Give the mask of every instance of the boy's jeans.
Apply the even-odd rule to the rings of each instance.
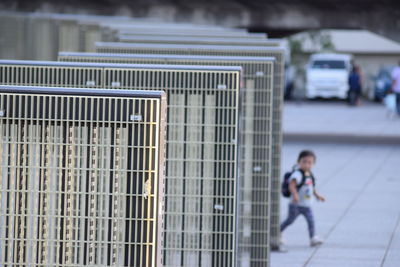
[[[281,224],[280,228],[281,232],[288,226],[293,223],[298,216],[298,215],[302,214],[305,218],[307,222],[308,228],[308,230],[310,238],[314,237],[315,231],[315,225],[314,220],[313,213],[310,207],[307,207],[299,206],[296,204],[290,203],[289,206],[287,219]]]

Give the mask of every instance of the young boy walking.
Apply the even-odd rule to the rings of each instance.
[[[287,219],[281,224],[280,229],[282,233],[289,225],[291,225],[300,214],[304,216],[307,222],[310,241],[310,246],[316,246],[321,244],[324,242],[315,235],[315,227],[314,218],[312,210],[312,198],[313,194],[319,201],[325,201],[324,197],[317,193],[315,186],[315,179],[310,171],[316,162],[316,157],[313,151],[305,150],[298,155],[298,164],[295,170],[291,175],[289,179],[289,190],[291,194],[291,198],[289,206],[288,215]]]

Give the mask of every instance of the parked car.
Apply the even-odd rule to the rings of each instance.
[[[327,98],[331,98],[336,97],[342,99],[347,99],[348,89],[349,91],[348,79],[351,68],[352,55],[346,54],[326,54],[322,53],[320,54],[314,54],[310,56],[306,74],[306,97],[310,99],[318,97]]]
[[[391,88],[392,81],[391,77],[391,73],[394,68],[394,66],[385,66],[380,68],[377,74],[374,78],[374,89],[373,100],[378,101],[382,101],[382,100]]]

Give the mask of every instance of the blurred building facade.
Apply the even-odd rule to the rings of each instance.
[[[302,87],[304,77],[304,73],[310,54],[327,52],[332,53],[337,53],[352,54],[354,58],[354,63],[361,68],[363,81],[363,94],[369,98],[373,98],[374,78],[382,67],[396,66],[400,59],[400,44],[384,37],[366,30],[338,30],[331,29],[314,32],[304,32],[293,35],[289,38],[292,50],[292,64],[295,64],[297,69],[297,87]]]

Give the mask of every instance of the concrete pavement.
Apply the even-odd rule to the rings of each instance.
[[[287,138],[298,140],[299,137],[309,136],[330,138],[334,137],[338,138],[342,138],[346,137],[349,141],[356,142],[360,139],[393,140],[400,142],[400,116],[389,114],[382,104],[372,103],[367,102],[357,107],[351,107],[341,101],[328,102],[326,101],[308,101],[306,102],[286,102],[284,106],[283,121],[283,132]]]
[[[314,170],[317,180],[317,188],[328,200],[324,203],[315,203],[314,207],[317,234],[326,241],[321,247],[310,248],[305,220],[299,217],[295,223],[287,228],[283,235],[288,253],[271,253],[271,267],[298,267],[302,266],[313,267],[363,267],[367,266],[400,267],[400,142],[395,143],[400,133],[400,118],[386,118],[385,109],[381,106],[372,104],[354,108],[350,108],[340,103],[322,102],[312,102],[299,105],[286,103],[284,115],[284,129],[286,136],[292,137],[284,142],[283,153],[282,172],[289,170],[294,163],[300,150],[311,149],[317,153],[317,163]],[[393,138],[392,143],[376,142],[357,143],[347,142],[358,136],[385,140],[381,137]],[[288,199],[281,198],[281,219],[286,218]],[[335,136],[352,137],[336,143]],[[316,131],[323,138],[316,140],[313,135]],[[309,124],[308,118],[313,118]],[[296,136],[302,139],[296,141]],[[308,132],[310,139],[306,138]]]

